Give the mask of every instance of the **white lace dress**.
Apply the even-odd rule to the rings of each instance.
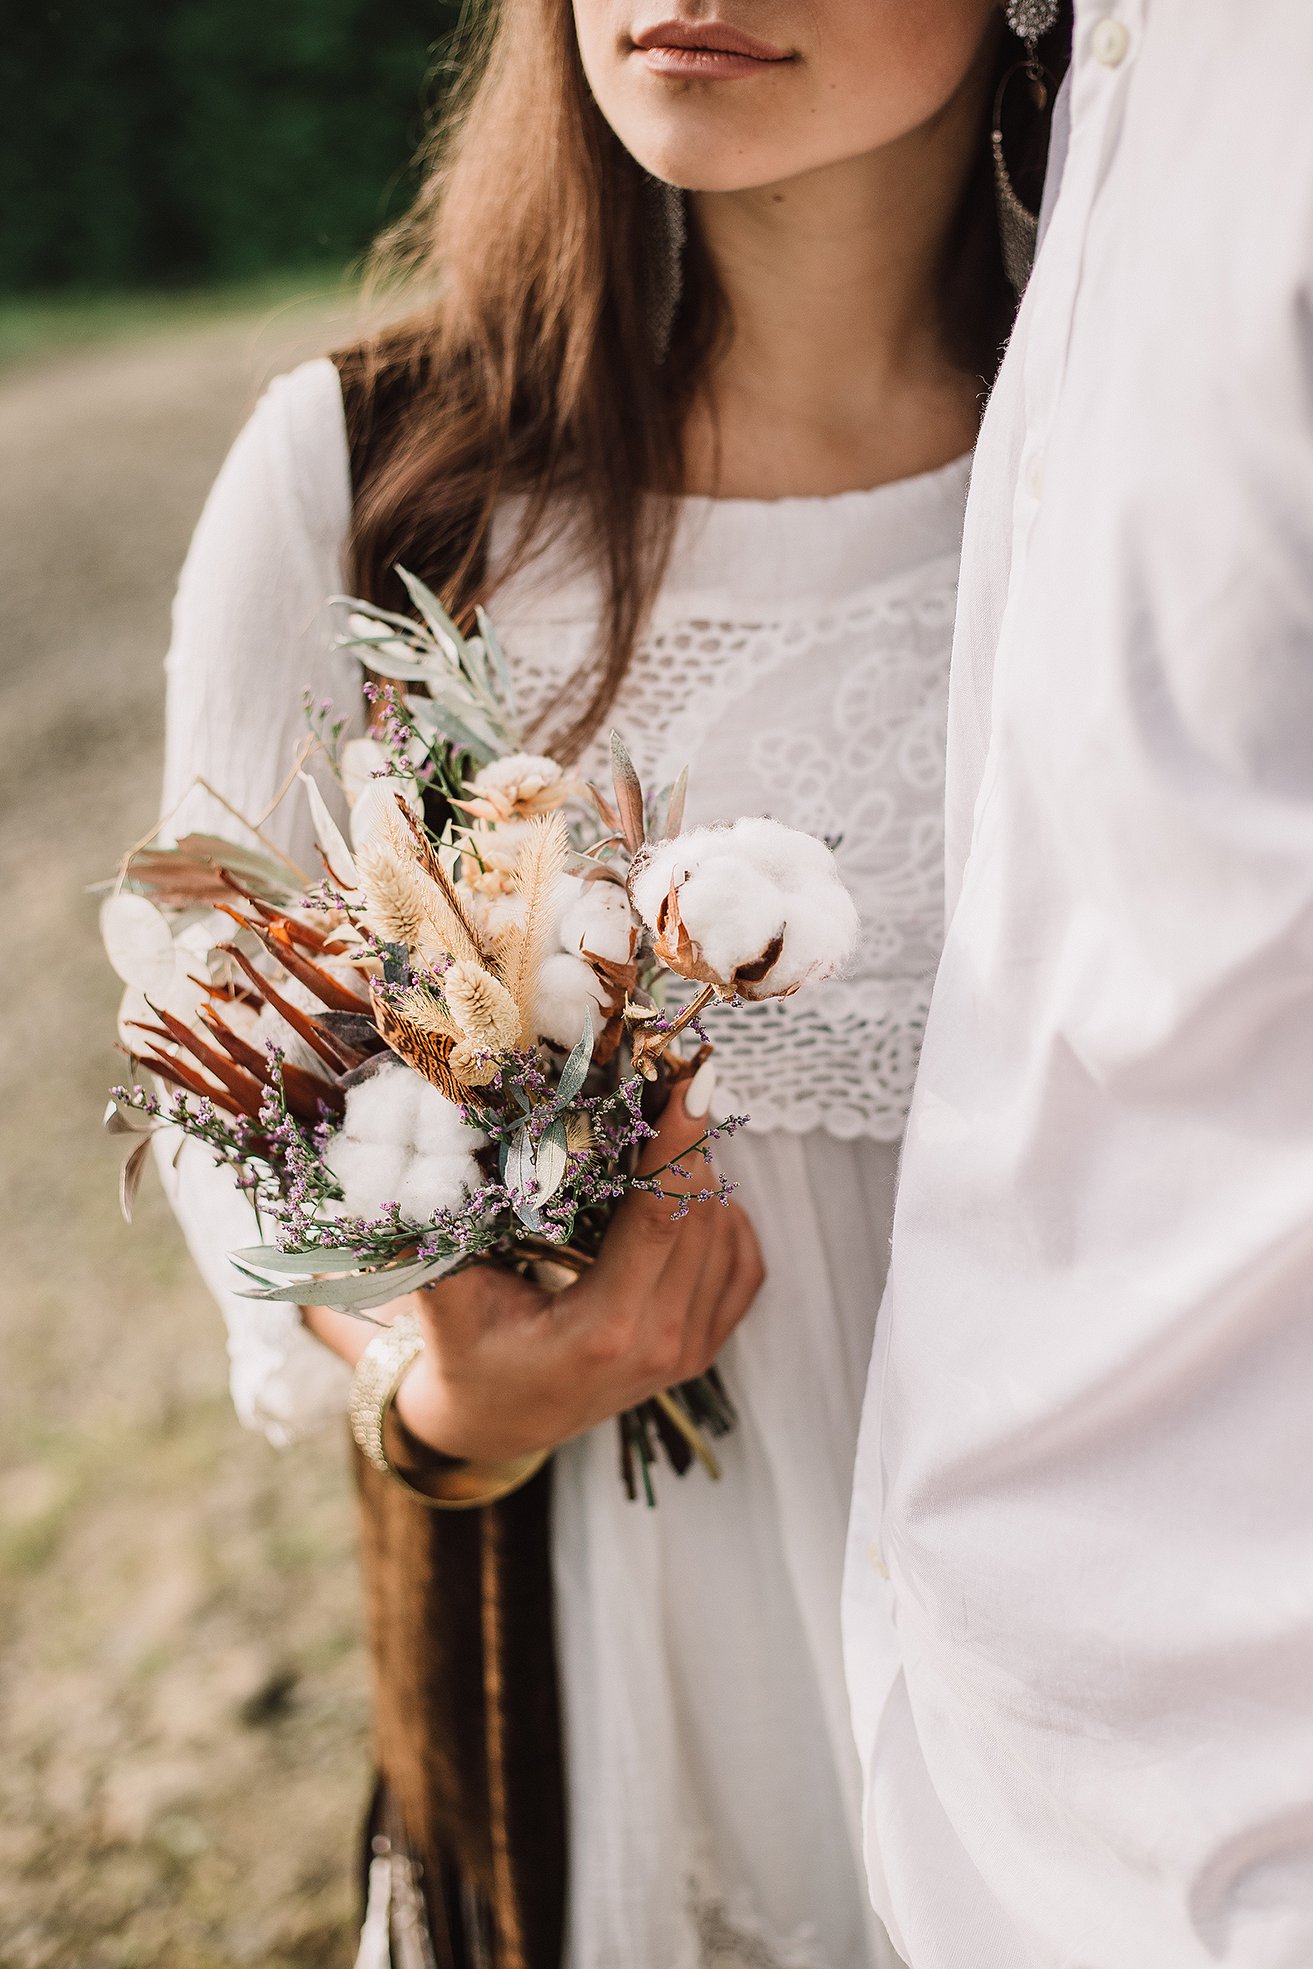
[[[849,978],[785,1002],[714,1018],[721,1106],[752,1116],[722,1156],[762,1242],[769,1279],[721,1362],[741,1423],[721,1447],[724,1482],[662,1474],[656,1511],[625,1501],[609,1424],[557,1452],[553,1554],[566,1736],[571,1880],[565,1969],[880,1969],[896,1960],[869,1910],[861,1855],[859,1778],[841,1669],[839,1599],[850,1481],[867,1360],[887,1259],[895,1164],[939,942],[947,670],[967,461],[910,481],[830,499],[684,502],[671,569],[613,715],[646,779],[658,784],[691,765],[690,822],[762,812],[829,837],[863,917],[863,946]],[[318,361],[274,385],[239,441],[212,495],[181,580],[170,659],[166,812],[182,804],[173,826],[233,826],[192,783],[199,773],[245,813],[263,812],[278,794],[300,726],[303,690],[352,702],[354,678],[330,649],[325,596],[341,589],[350,491],[336,371]],[[252,1238],[244,1202],[190,1145],[169,1180],[191,1247],[228,1317],[235,1400],[244,1420],[282,1441],[343,1408],[344,1371],[287,1312],[234,1297],[225,1251]],[[541,563],[491,601],[529,712],[587,653],[597,609],[592,584]],[[297,803],[285,800],[268,825],[295,855],[309,852]]]

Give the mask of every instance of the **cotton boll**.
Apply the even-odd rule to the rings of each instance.
[[[656,932],[659,924],[658,953],[677,971],[755,999],[789,993],[808,978],[824,978],[848,960],[858,938],[858,918],[829,849],[821,841],[765,817],[745,818],[728,827],[696,830],[652,849],[631,876],[631,893],[644,921]],[[782,938],[779,952],[765,975],[756,975],[772,946]],[[666,907],[673,889],[676,906]]]
[[[853,954],[861,928],[855,906],[840,881],[829,882],[822,893],[791,898],[788,908],[788,924],[781,956],[770,972],[768,982],[773,993],[785,993],[808,980],[820,981],[843,968]]]
[[[324,1160],[342,1188],[345,1207],[351,1215],[371,1219],[381,1217],[389,1204],[400,1201],[400,1194],[410,1161],[406,1146],[355,1139],[344,1129],[330,1139],[324,1152]]]
[[[648,928],[655,931],[659,910],[673,882],[677,884],[683,881],[696,861],[698,844],[708,838],[710,830],[697,830],[656,845],[648,851],[631,875],[629,887],[633,905]]]
[[[408,1221],[418,1224],[426,1223],[439,1211],[458,1207],[478,1179],[478,1166],[469,1154],[420,1154],[408,1161],[401,1182],[398,1200],[402,1214]]]
[[[459,1108],[428,1082],[420,1081],[420,1091],[416,1109],[413,1140],[417,1152],[424,1156],[469,1156],[486,1142],[486,1136],[463,1121]]]
[[[704,964],[719,976],[729,978],[739,967],[753,963],[782,931],[785,923],[785,900],[779,889],[749,862],[727,855],[712,855],[679,888],[679,915],[690,937],[698,945]]]
[[[406,1066],[389,1064],[347,1088],[343,1133],[358,1142],[401,1147],[408,1151],[415,1142],[419,1103],[428,1083]]]
[[[622,965],[628,963],[632,954],[633,913],[625,892],[618,884],[603,880],[585,882],[567,876],[564,881],[574,882],[576,894],[562,896],[562,910],[558,925],[558,939],[563,950],[575,954],[585,951],[607,961]]]
[[[591,1015],[595,1031],[600,1024],[605,991],[593,968],[581,958],[562,952],[550,956],[543,962],[538,975],[534,1012],[534,1023],[539,1034],[558,1046],[572,1050],[582,1036],[586,1018]]]
[[[816,837],[766,817],[744,817],[725,830],[724,837],[727,848],[750,859],[759,870],[785,890],[805,893],[813,884],[834,882],[837,878],[832,852],[825,843]]]
[[[456,1206],[480,1178],[474,1152],[487,1138],[464,1124],[458,1108],[420,1076],[400,1065],[386,1067],[348,1088],[346,1113],[341,1130],[330,1140],[324,1158],[342,1186],[346,1207],[353,1216],[377,1217],[394,1201],[407,1222],[425,1223],[439,1210]]]

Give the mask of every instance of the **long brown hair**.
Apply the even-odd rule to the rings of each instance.
[[[602,604],[594,662],[553,714],[553,742],[567,755],[584,743],[613,700],[667,561],[682,482],[682,431],[725,322],[725,304],[693,227],[685,250],[682,294],[667,356],[656,360],[650,326],[664,271],[651,182],[608,127],[586,84],[568,0],[484,0],[462,53],[465,79],[428,150],[423,186],[409,219],[379,244],[379,266],[430,288],[435,298],[355,353],[369,409],[368,466],[356,483],[352,548],[357,591],[394,608],[407,606],[394,571],[398,563],[424,575],[461,619],[481,600],[489,578],[488,545],[493,513],[505,494],[526,494],[522,525],[497,578],[506,577],[551,535],[565,536],[598,569]],[[991,383],[1015,304],[1002,270],[984,130],[978,169],[966,187],[945,257],[944,317],[964,365]],[[1024,171],[1042,157],[1047,131],[1034,126],[1018,138]]]

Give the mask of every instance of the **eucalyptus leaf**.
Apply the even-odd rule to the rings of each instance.
[[[507,1159],[505,1179],[508,1188],[522,1195],[529,1194],[536,1180],[534,1147],[528,1126],[521,1126],[511,1138]]]
[[[229,1255],[231,1261],[245,1271],[313,1278],[317,1273],[359,1268],[362,1263],[361,1253],[348,1247],[323,1247],[297,1252],[289,1252],[272,1245],[260,1245],[232,1251]]]
[[[490,669],[484,643],[480,637],[466,639],[463,646],[463,669],[474,686],[476,696],[489,706],[496,705]]]
[[[594,1048],[594,1031],[591,1011],[586,1009],[584,1029],[581,1037],[562,1068],[556,1091],[556,1101],[563,1107],[572,1103],[584,1086],[591,1062]]]
[[[644,845],[646,837],[646,823],[642,787],[628,748],[618,731],[613,729],[610,735],[610,748],[616,804],[626,844],[632,854],[637,854]]]
[[[499,639],[487,614],[481,606],[476,608],[476,620],[492,669],[495,686],[503,706],[508,716],[514,716],[515,696],[509,665]]]
[[[432,657],[428,654],[427,647],[412,649],[401,644],[398,638],[394,643],[379,642],[366,638],[339,638],[337,647],[356,656],[372,673],[398,681],[417,681],[436,674]]]
[[[384,1304],[411,1291],[449,1267],[451,1261],[445,1258],[376,1271],[363,1272],[349,1278],[302,1280],[281,1287],[239,1292],[238,1296],[268,1302],[317,1303],[337,1310],[356,1311]]]
[[[568,1157],[568,1147],[564,1121],[557,1119],[544,1132],[538,1147],[535,1162],[537,1189],[534,1200],[537,1206],[544,1205],[559,1189],[566,1172]]]
[[[422,719],[417,715],[417,721],[427,731],[435,731],[449,742],[466,748],[484,763],[496,756],[500,748],[500,741],[477,710],[467,702],[458,709],[453,704],[449,694],[434,691],[425,705]]]
[[[388,610],[374,603],[343,595],[329,596],[329,606],[343,608],[351,612],[377,621],[401,632],[417,642],[423,641],[423,633],[412,617]]]
[[[459,664],[464,640],[455,624],[436,595],[418,578],[399,565],[396,571],[435,639],[454,664]]]
[[[255,847],[242,845],[202,832],[194,832],[182,837],[174,850],[154,849],[143,851],[144,857],[165,856],[171,853],[206,861],[223,868],[264,897],[275,900],[293,894],[287,878],[292,865]]]

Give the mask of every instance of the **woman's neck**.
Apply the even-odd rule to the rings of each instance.
[[[972,88],[929,124],[891,147],[783,183],[745,192],[696,194],[696,220],[728,303],[731,332],[687,429],[687,488],[690,492],[755,497],[829,494],[888,482],[939,466],[970,448],[977,428],[981,384],[952,360],[946,345],[939,300],[943,254],[980,130],[980,105]]]

